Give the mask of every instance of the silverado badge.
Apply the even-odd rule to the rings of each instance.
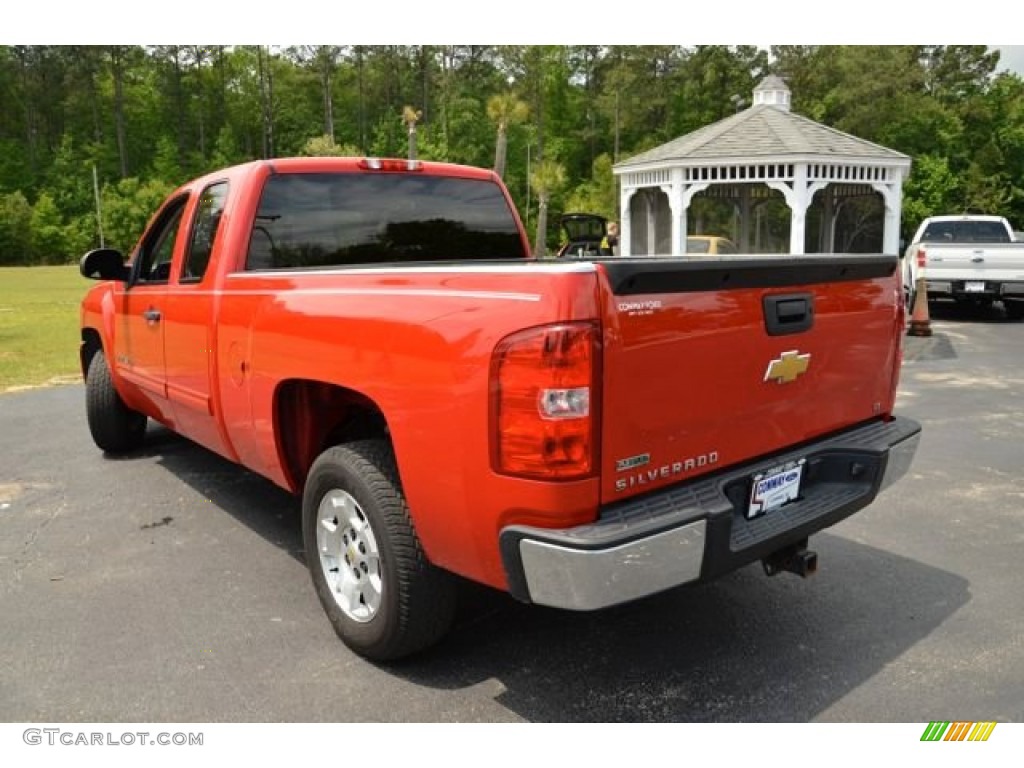
[[[775,381],[780,384],[792,382],[799,376],[807,371],[811,357],[810,353],[802,354],[795,350],[782,353],[780,357],[771,361],[768,366],[763,381]]]

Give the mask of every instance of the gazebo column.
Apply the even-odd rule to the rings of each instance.
[[[673,183],[670,185],[662,185],[657,188],[666,196],[669,204],[670,232],[669,253],[661,255],[673,256],[677,255],[675,251],[675,239],[674,235],[677,225],[677,218],[676,211],[678,207],[677,200],[679,184],[676,183],[677,179],[681,174],[681,169],[674,169],[673,174]],[[657,243],[656,224],[656,219],[657,213],[655,205],[652,205],[651,237],[653,238],[651,242]]]
[[[799,163],[795,168],[795,177],[791,186],[785,182],[777,181],[766,181],[767,186],[782,193],[791,212],[790,255],[805,255],[806,211],[811,201],[815,189],[809,191],[807,181],[807,166]],[[818,185],[825,186],[820,181]]]
[[[620,228],[619,243],[619,252],[620,256],[627,257],[632,254],[632,249],[631,204],[631,200],[636,190],[635,188],[626,188],[621,190],[620,211],[619,230]]]
[[[686,210],[683,200],[686,187],[684,179],[684,171],[682,167],[677,167],[672,169],[670,186],[661,186],[662,191],[666,193],[669,204],[671,221],[670,244],[670,254],[673,258],[685,253],[685,247],[680,247],[681,243],[685,246],[686,226],[687,228]]]
[[[673,240],[674,255],[683,255],[687,254],[688,216],[688,209],[693,198],[696,194],[707,189],[711,184],[704,182],[688,185],[680,185],[679,206],[679,212],[677,216],[673,210],[673,223],[674,227]],[[678,232],[674,229],[678,223]]]
[[[885,207],[883,230],[883,253],[887,255],[899,255],[899,237],[901,209],[901,197],[902,179],[898,179],[894,182],[886,183],[871,183],[872,188],[879,192],[883,198]]]

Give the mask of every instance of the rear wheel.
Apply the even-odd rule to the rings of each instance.
[[[365,440],[329,448],[316,459],[309,473],[303,498],[303,536],[308,566],[322,605],[339,637],[352,649],[368,659],[383,661],[409,656],[437,642],[448,630],[454,617],[456,584],[454,576],[428,563],[417,536],[401,489],[392,450],[385,441]]]
[[[1006,315],[1009,320],[1020,320],[1024,319],[1024,300],[1004,300],[1003,302]]]
[[[89,366],[86,379],[86,407],[89,430],[96,445],[104,451],[112,454],[128,452],[138,448],[143,444],[147,422],[147,416],[127,407],[116,390],[103,351],[95,352]]]

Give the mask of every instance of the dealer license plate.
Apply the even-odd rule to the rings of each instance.
[[[798,498],[805,460],[801,459],[753,476],[751,493],[747,513],[747,519],[753,519]]]
[[[965,283],[965,292],[974,292],[983,293],[985,290],[985,282],[979,281],[969,281]]]

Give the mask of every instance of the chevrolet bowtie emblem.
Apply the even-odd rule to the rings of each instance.
[[[780,384],[792,382],[799,376],[807,371],[811,357],[810,353],[801,354],[795,350],[782,353],[780,357],[771,361],[768,366],[763,381],[775,381]]]

